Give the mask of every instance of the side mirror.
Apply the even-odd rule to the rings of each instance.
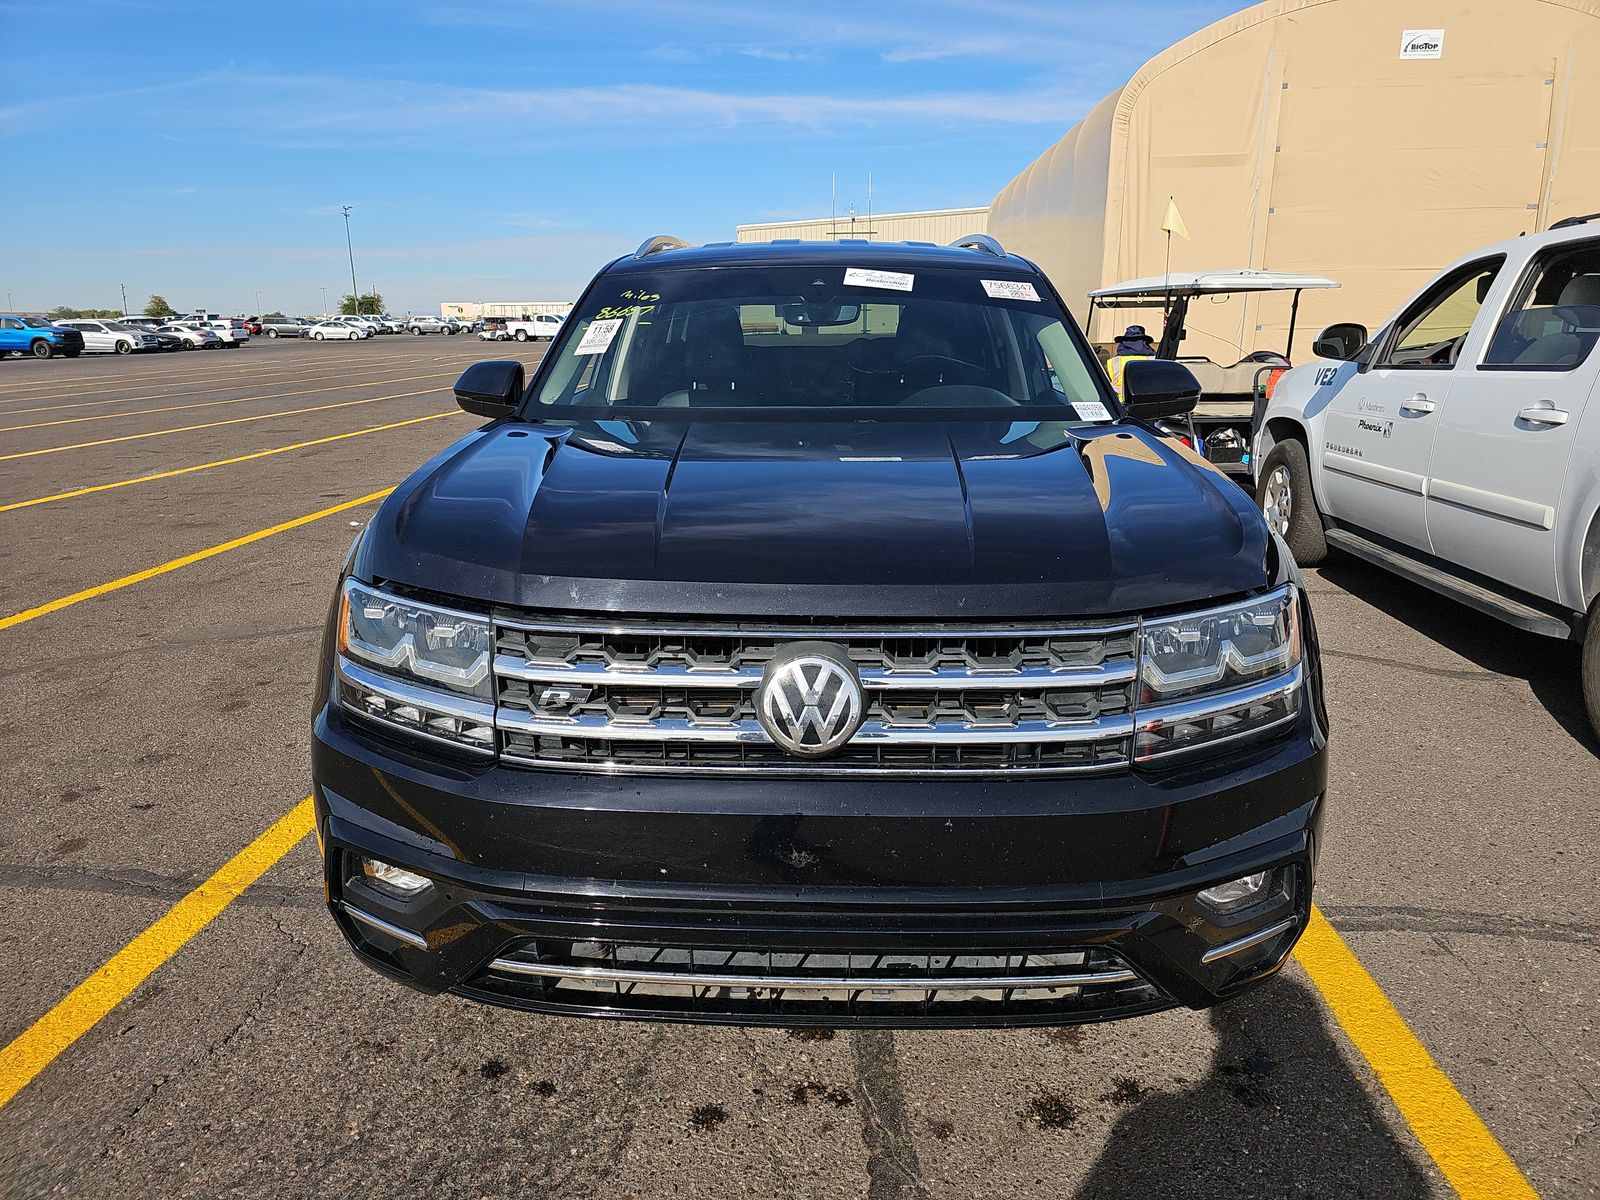
[[[1124,408],[1129,416],[1141,420],[1154,420],[1184,415],[1193,410],[1201,394],[1200,384],[1189,368],[1175,361],[1151,358],[1139,358],[1128,361],[1123,368]]]
[[[520,401],[524,386],[524,365],[518,360],[491,360],[470,365],[461,375],[454,386],[454,393],[458,405],[467,412],[492,418],[509,415]]]
[[[1369,335],[1365,326],[1354,323],[1339,323],[1327,327],[1318,334],[1313,343],[1313,352],[1317,357],[1345,361],[1353,360],[1367,345]]]

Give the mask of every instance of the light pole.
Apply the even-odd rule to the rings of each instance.
[[[121,291],[122,301],[122,312],[123,316],[128,316],[128,307],[126,297],[126,287],[124,283],[119,285]]]
[[[261,314],[260,290],[256,290],[255,294],[257,313],[258,319]]]
[[[356,280],[356,274],[353,261],[353,246],[351,239],[349,220],[349,215],[353,206],[343,204],[342,209],[346,227],[347,241],[347,250],[349,258],[352,286],[352,295],[355,305],[356,314],[360,314],[360,295]]]
[[[329,315],[326,299],[326,287],[321,287],[323,316]]]

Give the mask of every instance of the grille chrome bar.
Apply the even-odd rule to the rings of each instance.
[[[945,722],[918,727],[889,725],[882,722],[865,722],[854,735],[851,743],[894,743],[904,745],[991,745],[1023,742],[1056,744],[1099,741],[1128,737],[1134,730],[1131,714],[1077,723],[1025,722],[987,727]],[[517,710],[500,709],[496,721],[501,730],[535,736],[582,737],[621,741],[664,741],[677,740],[710,743],[770,743],[771,739],[759,722],[745,720],[716,724],[699,723],[679,718],[661,718],[639,723],[617,722],[595,717],[545,718]]]
[[[789,991],[975,991],[1051,989],[1137,982],[1141,977],[1130,969],[1044,974],[1022,974],[981,977],[932,975],[876,976],[846,975],[842,976],[726,974],[586,966],[538,962],[509,957],[493,959],[489,967],[512,974],[622,984],[681,985],[716,988],[742,988]]]
[[[496,675],[529,682],[663,687],[756,689],[764,676],[760,668],[745,667],[722,671],[689,669],[673,664],[632,669],[589,663],[566,664],[532,662],[514,655],[498,654],[493,661]],[[1137,673],[1133,659],[1124,659],[1092,667],[1051,669],[1025,668],[1012,671],[915,672],[860,668],[861,681],[868,689],[933,690],[976,690],[984,688],[1061,688],[1096,687],[1131,682]]]
[[[1055,773],[1122,769],[1130,762],[1134,733],[1138,622],[1125,620],[1060,624],[865,624],[716,621],[534,617],[503,614],[495,626],[496,724],[502,761],[557,770],[656,771],[687,774],[862,775],[885,776],[990,775],[1009,770]],[[792,641],[831,641],[853,664],[864,688],[864,720],[845,746],[823,759],[798,758],[778,746],[757,719],[758,692],[767,669]]]
[[[741,625],[736,623],[664,624],[624,620],[614,622],[538,620],[524,620],[512,617],[496,617],[496,624],[504,629],[535,633],[619,636],[766,638],[793,640],[855,641],[906,638],[1006,639],[1025,636],[1031,638],[1107,638],[1132,634],[1138,629],[1138,621],[1042,626],[1023,623],[970,626],[931,623],[914,627],[834,627],[827,625]]]

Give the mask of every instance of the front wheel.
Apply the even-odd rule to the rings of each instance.
[[[33,356],[37,359],[51,359],[54,355],[55,349],[48,341],[42,339],[32,342],[31,349]]]
[[[115,352],[120,355],[125,355],[132,352],[133,346],[131,342],[123,341],[117,341],[115,348]]]
[[[325,339],[325,335],[321,332],[313,333],[314,340],[320,341]]]
[[[1589,612],[1581,668],[1583,692],[1591,725],[1600,736],[1600,599],[1596,599]]]
[[[526,342],[528,339],[528,333],[524,330],[520,329],[516,331],[515,330],[514,339],[519,342]]]
[[[422,336],[424,332],[420,327],[413,326],[411,329],[411,333],[416,336]]]
[[[272,339],[276,339],[280,336],[277,330],[267,330],[267,336]]]
[[[1277,444],[1268,455],[1263,465],[1257,492],[1257,502],[1269,526],[1285,540],[1299,566],[1315,566],[1327,557],[1327,544],[1312,493],[1309,465],[1303,443],[1292,438]]]

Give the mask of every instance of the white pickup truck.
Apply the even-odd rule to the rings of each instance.
[[[1528,631],[1583,642],[1583,687],[1591,721],[1600,731],[1600,352],[1600,214],[1560,222],[1548,232],[1491,245],[1448,266],[1371,338],[1360,325],[1332,325],[1315,340],[1315,359],[1280,378],[1253,435],[1257,498],[1270,523],[1304,566],[1320,562],[1332,545]]]
[[[564,320],[561,315],[550,313],[536,313],[520,318],[506,318],[504,324],[506,338],[518,341],[527,341],[552,340],[561,330]]]

